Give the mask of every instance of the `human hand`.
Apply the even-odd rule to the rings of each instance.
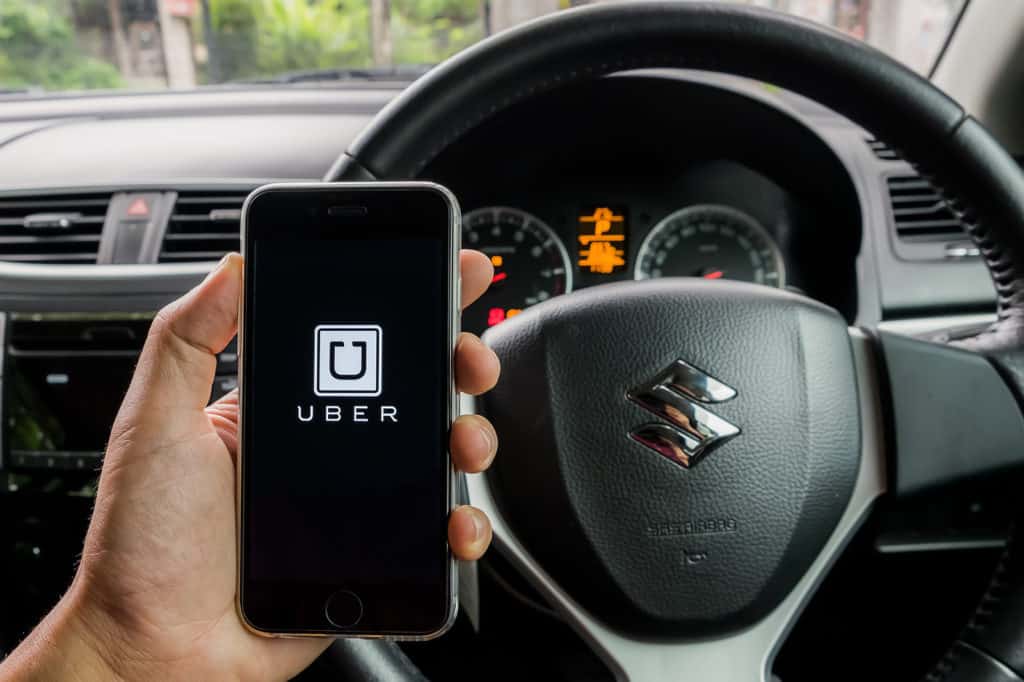
[[[39,626],[0,667],[0,678],[35,679],[285,679],[305,668],[330,642],[324,639],[274,639],[257,636],[245,629],[235,609],[236,574],[235,459],[237,455],[237,392],[207,407],[216,365],[216,356],[236,334],[242,263],[240,255],[227,256],[199,286],[161,311],[155,319],[109,441],[81,562],[69,592]],[[450,451],[456,468],[469,473],[487,469],[496,451],[497,435],[485,418],[471,415],[458,418],[450,433]],[[461,335],[454,360],[458,390],[476,395],[493,387],[499,374],[498,358],[472,334]],[[482,555],[492,538],[489,521],[480,510],[461,506],[449,517],[449,543],[456,557],[473,561]],[[472,303],[487,288],[493,271],[488,259],[478,252],[462,251],[462,305]]]

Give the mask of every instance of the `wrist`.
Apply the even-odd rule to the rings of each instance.
[[[29,682],[59,679],[74,682],[90,682],[94,680],[124,680],[114,637],[90,612],[73,585],[70,591],[62,598],[46,617],[0,665],[0,681],[13,680]]]

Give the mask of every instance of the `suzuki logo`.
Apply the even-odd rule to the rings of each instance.
[[[630,400],[672,424],[654,422],[642,425],[632,430],[629,435],[632,439],[685,468],[693,466],[711,449],[738,435],[741,431],[738,427],[706,409],[699,404],[720,403],[732,399],[736,394],[735,390],[682,360],[677,360],[652,381],[630,390],[627,395]]]

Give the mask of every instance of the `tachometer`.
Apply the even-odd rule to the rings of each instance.
[[[691,206],[672,213],[654,227],[641,244],[636,261],[634,277],[640,279],[676,276],[700,277],[708,279],[732,279],[779,287],[784,285],[784,263],[777,245],[761,224],[746,213],[729,207],[709,204]]]
[[[494,278],[488,291],[463,314],[463,329],[478,333],[513,316],[529,306],[570,291],[572,287],[571,262],[565,246],[549,226],[536,217],[522,210],[506,207],[487,207],[468,212],[463,218],[463,245],[467,248],[477,249],[489,256],[494,266]]]

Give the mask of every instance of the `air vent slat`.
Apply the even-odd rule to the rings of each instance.
[[[230,206],[238,201],[239,195],[194,196],[186,194],[181,194],[177,200],[176,207],[181,207],[200,204],[203,205],[225,205]],[[242,202],[247,195],[243,194],[241,196]]]
[[[96,264],[96,252],[80,252],[78,253],[54,254],[3,254],[3,261],[47,264]]]
[[[29,244],[55,244],[78,243],[99,243],[101,238],[100,234],[92,235],[77,235],[58,234],[51,236],[42,236],[30,235],[20,236],[0,235],[0,245]]]
[[[170,241],[195,240],[239,240],[239,233],[212,232],[196,233],[190,232],[188,233],[167,234],[164,239]]]
[[[924,242],[947,242],[963,240],[966,235],[961,221],[948,205],[935,187],[927,179],[916,176],[892,176],[887,179],[890,204],[897,238],[905,241]]]
[[[172,216],[172,220],[183,223],[191,222],[206,223],[212,222],[212,221],[208,213],[191,215],[187,214],[177,213]]]
[[[894,208],[893,212],[894,216],[898,219],[906,217],[942,215],[944,211],[948,210],[943,204],[929,203],[928,205],[915,207]],[[950,219],[951,222],[959,224],[955,219]]]
[[[941,230],[956,233],[956,237],[962,235],[962,226],[960,222],[955,220],[925,220],[921,221],[916,221],[910,224],[903,226],[903,231],[909,233],[921,231]]]
[[[897,190],[891,193],[893,204],[925,203],[929,205],[935,205],[943,202],[936,200],[936,194],[933,192],[926,194],[902,194]]]
[[[885,161],[896,161],[901,160],[900,154],[885,142],[873,137],[869,137],[865,140],[876,157]]]
[[[890,178],[890,187],[897,191],[903,191],[907,189],[926,190],[934,194],[934,187],[927,181],[923,179],[904,178],[898,177]]]
[[[180,192],[166,230],[159,258],[159,262],[194,262],[216,260],[228,252],[239,250],[240,210],[248,192],[229,193],[222,190]]]
[[[96,263],[104,223],[111,197],[111,193],[90,193],[86,194],[41,194],[0,197],[0,260],[29,263],[92,264]]]
[[[23,210],[27,213],[40,212],[47,210],[66,209],[72,209],[102,208],[104,213],[109,203],[109,197],[92,199],[88,198],[78,199],[73,198],[67,199],[51,199],[45,196],[41,196],[37,199],[25,200],[0,200],[0,208],[19,211]]]
[[[105,220],[105,216],[93,216],[91,217],[78,217],[70,220],[72,227],[87,225],[95,225],[102,226]],[[15,228],[19,230],[24,229],[24,218],[0,218],[0,229],[7,228]]]
[[[197,262],[220,259],[227,251],[218,250],[216,251],[185,251],[168,253],[166,252],[161,254],[161,262]]]

